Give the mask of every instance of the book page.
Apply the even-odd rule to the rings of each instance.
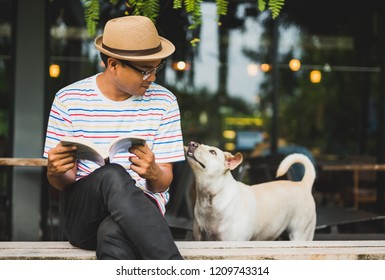
[[[128,136],[130,137],[121,137],[112,143],[109,152],[109,158],[112,159],[116,154],[121,153],[127,153],[129,148],[134,145],[145,145],[146,140],[144,139],[145,138],[133,136],[135,137]]]
[[[90,141],[85,140],[85,139],[73,137],[64,137],[61,141],[62,145],[65,146],[69,146],[73,145],[77,146],[77,150],[76,155],[77,159],[81,159],[88,160],[92,161],[102,166],[102,165],[106,164],[105,163],[104,157],[105,158],[101,152],[98,152],[96,146]]]

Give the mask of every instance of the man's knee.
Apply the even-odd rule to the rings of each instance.
[[[98,259],[121,259],[119,260],[128,259],[138,259],[139,256],[129,240],[128,240],[120,226],[110,217],[105,218],[101,224],[100,224],[97,236],[97,245],[96,254]]]
[[[103,189],[108,189],[112,188],[114,192],[117,191],[121,188],[127,189],[127,183],[135,187],[136,182],[125,169],[121,165],[112,163],[102,167],[98,169],[95,175],[98,181],[98,185],[103,187]]]
[[[115,163],[110,163],[112,164],[108,164],[98,169],[97,171],[99,171],[103,177],[108,178],[120,178],[121,176],[125,177],[130,176],[124,167],[120,165]]]

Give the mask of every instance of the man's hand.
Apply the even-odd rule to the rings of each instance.
[[[59,143],[56,147],[51,149],[48,154],[47,177],[52,186],[60,190],[62,190],[68,185],[75,182],[76,177],[76,155],[75,157],[76,150],[76,146],[64,146]]]
[[[146,145],[135,145],[130,148],[129,152],[134,154],[137,156],[130,157],[131,165],[131,169],[137,173],[138,175],[147,180],[148,186],[150,191],[157,192],[161,192],[167,190],[173,178],[172,169],[172,163],[158,164],[155,161],[155,157],[151,149]]]

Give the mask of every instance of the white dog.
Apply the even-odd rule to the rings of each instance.
[[[316,222],[315,202],[312,193],[312,188],[315,178],[315,169],[309,158],[302,154],[291,154],[282,161],[277,171],[277,177],[284,175],[293,163],[302,163],[306,169],[303,179],[297,182],[286,180],[275,181],[249,186],[234,179],[230,171],[237,167],[244,159],[241,153],[232,154],[211,146],[191,142],[185,149],[188,162],[193,171],[196,184],[196,200],[194,210],[194,219],[193,234],[195,240],[230,241],[269,240],[276,240],[282,233],[286,232],[290,240],[299,240],[308,241],[313,240]]]

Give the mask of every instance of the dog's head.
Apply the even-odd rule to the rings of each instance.
[[[242,154],[238,152],[234,155],[228,152],[225,152],[215,147],[197,143],[198,142],[191,141],[185,149],[186,156],[189,164],[195,173],[210,175],[215,176],[213,177],[221,176],[228,171],[235,169],[238,165],[242,162],[243,158]]]

